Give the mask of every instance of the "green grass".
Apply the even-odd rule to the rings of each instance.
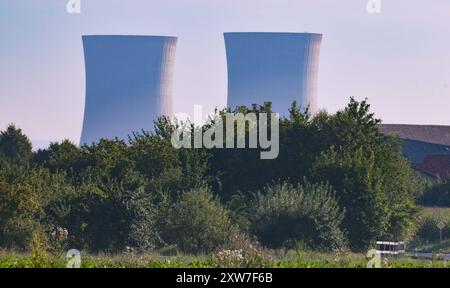
[[[176,250],[169,247],[158,252],[140,254],[136,253],[108,254],[92,254],[81,252],[83,268],[201,268],[236,267],[241,265],[233,262],[227,263],[220,262],[215,255],[191,255],[177,254]],[[244,263],[242,267],[265,267],[288,268],[365,268],[367,264],[365,254],[348,252],[334,253],[325,253],[309,251],[300,250],[273,250],[260,252],[268,255],[262,257],[258,256]],[[446,227],[443,232],[443,241],[439,241],[439,231],[435,225],[440,221],[450,224],[450,208],[442,208],[424,207],[421,212],[418,223],[417,235],[407,246],[408,251],[415,250],[429,252],[450,253],[450,227]],[[58,254],[38,253],[34,256],[30,253],[21,253],[0,249],[0,268],[31,268],[35,267],[52,268],[62,268],[66,267],[65,253],[62,252]],[[386,262],[382,260],[383,266],[389,268],[445,268],[450,267],[447,263],[439,259],[416,259],[408,257],[390,258]],[[162,257],[160,253],[174,255],[167,257]]]
[[[129,254],[111,255],[102,254],[96,255],[84,255],[82,252],[82,268],[215,268],[220,266],[214,255],[193,256],[189,255],[182,255],[167,257],[163,258],[157,254],[148,253],[136,255]],[[367,262],[364,254],[350,253],[328,253],[293,251],[284,252],[273,252],[273,257],[268,267],[283,268],[365,268]],[[62,268],[66,267],[66,262],[63,254],[59,255],[48,255],[40,259],[33,259],[32,254],[17,253],[9,251],[0,251],[0,268]],[[422,260],[403,257],[398,259],[390,258],[386,264],[383,260],[383,265],[388,268],[446,268],[448,263],[438,260]]]
[[[117,254],[109,255],[105,254],[91,255],[93,254],[86,255],[81,251],[82,261],[81,268],[197,268],[214,267],[214,263],[211,262],[212,257],[200,256],[184,256],[162,257],[156,254],[148,253],[139,255],[125,254]],[[32,255],[27,253],[19,253],[7,251],[0,251],[0,268],[65,268],[67,263],[64,254],[56,255],[51,255],[47,254],[39,259],[33,259]]]

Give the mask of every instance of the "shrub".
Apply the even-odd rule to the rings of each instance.
[[[152,249],[160,245],[159,233],[155,226],[157,211],[152,202],[152,196],[145,191],[146,180],[138,173],[128,172],[123,175],[124,181],[108,178],[97,181],[90,180],[79,186],[64,190],[60,190],[57,194],[46,206],[47,217],[57,226],[67,228],[69,233],[68,244],[73,248],[95,251],[121,251],[127,246],[141,250]]]
[[[229,241],[231,235],[235,229],[231,223],[228,213],[220,203],[218,199],[214,197],[208,188],[203,187],[190,190],[182,194],[178,200],[173,205],[171,209],[168,231],[166,237],[171,242],[177,244],[178,248],[184,252],[197,253],[203,252],[207,253],[212,251],[223,245]]]
[[[290,241],[307,243],[308,246],[327,250],[342,249],[346,247],[346,237],[339,227],[344,216],[344,212],[339,207],[334,197],[330,186],[323,184],[306,184],[295,187],[292,184],[282,183],[268,187],[257,194],[250,208],[251,229],[261,242],[264,245],[276,248],[281,246]]]

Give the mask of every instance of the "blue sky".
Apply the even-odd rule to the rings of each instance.
[[[417,0],[382,0],[382,14],[367,14],[365,0],[174,0],[81,0],[82,14],[68,14],[65,7],[68,0],[0,0],[0,129],[4,129],[8,123],[15,123],[25,131],[37,146],[67,138],[77,143],[80,135],[84,108],[84,67],[81,34],[128,34],[165,35],[178,36],[174,83],[174,112],[193,113],[193,104],[202,104],[207,111],[226,104],[227,77],[223,32],[244,31],[304,32],[323,33],[319,78],[319,107],[333,112],[345,105],[351,95],[359,99],[368,98],[377,116],[387,123],[436,124],[450,125],[450,0],[421,1]]]

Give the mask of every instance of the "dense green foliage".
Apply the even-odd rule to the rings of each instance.
[[[426,189],[419,199],[419,203],[426,206],[450,207],[450,179],[444,180],[439,178],[434,185],[429,185],[428,189]]]
[[[234,228],[229,218],[228,212],[224,209],[218,199],[214,198],[213,194],[206,188],[198,188],[184,193],[174,204],[169,217],[171,230],[168,236],[172,242],[177,244],[180,249],[187,252],[212,251],[218,247],[222,247],[231,242],[231,238],[235,233]]]
[[[377,126],[380,122],[369,110],[370,106],[366,101],[358,102],[351,98],[349,105],[343,110],[331,115],[323,111],[311,118],[308,113],[302,113],[294,103],[290,111],[290,117],[280,119],[280,153],[278,158],[270,161],[260,161],[258,152],[247,149],[234,150],[228,149],[217,149],[212,151],[210,175],[220,175],[219,182],[214,188],[224,200],[232,199],[234,195],[242,194],[246,202],[251,201],[253,195],[274,181],[284,181],[296,185],[305,178],[312,183],[329,183],[334,191],[340,207],[345,213],[341,228],[347,234],[350,247],[357,250],[363,249],[376,239],[404,239],[409,237],[414,226],[415,199],[422,189],[422,182],[410,166],[409,162],[402,156],[399,139],[382,135]],[[270,105],[266,104],[257,111],[270,111]],[[255,112],[255,107],[248,109],[242,107],[240,112]]]
[[[27,166],[32,156],[32,147],[31,143],[26,136],[22,133],[21,129],[17,129],[14,125],[9,125],[6,131],[0,132],[0,154],[7,160],[11,163],[22,166]]]
[[[302,186],[294,187],[290,184],[280,184],[267,187],[264,191],[257,194],[251,206],[249,215],[252,225],[252,230],[257,237],[265,245],[277,248],[285,246],[290,242],[302,242],[303,246],[316,247],[320,247],[326,250],[342,250],[346,245],[345,235],[340,228],[341,223],[344,217],[344,211],[339,207],[337,202],[334,198],[331,190],[328,185],[312,185],[307,183]]]
[[[417,212],[414,202],[421,186],[408,162],[402,157],[398,140],[379,133],[377,126],[379,122],[370,111],[366,101],[358,102],[352,99],[346,108],[334,114],[323,112],[313,117],[293,104],[289,117],[280,119],[280,153],[276,160],[260,160],[260,149],[175,149],[171,143],[171,134],[178,126],[163,118],[156,122],[154,133],[141,132],[131,135],[128,141],[103,139],[96,143],[78,147],[68,141],[53,143],[47,148],[33,153],[27,137],[17,128],[10,126],[0,136],[0,247],[29,249],[35,235],[43,235],[42,240],[50,247],[71,247],[95,252],[100,251],[116,252],[128,249],[150,250],[169,247],[192,253],[215,251],[223,246],[236,246],[236,239],[245,239],[246,245],[256,240],[269,247],[303,244],[312,248],[329,250],[347,247],[354,250],[364,249],[376,239],[404,239],[411,234]],[[271,108],[269,102],[263,106],[239,107],[237,111],[245,113],[271,112]],[[66,236],[54,231],[68,231]]]

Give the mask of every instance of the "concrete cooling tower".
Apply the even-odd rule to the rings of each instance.
[[[83,36],[83,43],[85,60],[86,86],[86,95],[84,119],[80,144],[90,144],[102,138],[112,139],[117,138],[127,140],[129,135],[133,132],[139,132],[143,129],[151,132],[154,128],[153,121],[162,115],[172,116],[172,81],[177,38],[173,37],[153,36]]]
[[[261,105],[268,101],[272,102],[273,111],[278,113],[282,116],[286,116],[294,99],[302,109],[309,107],[311,113],[315,113],[317,108],[317,80],[320,49],[322,34],[298,33],[224,33],[225,38],[228,72],[228,107],[233,109],[237,106],[257,104]]]

